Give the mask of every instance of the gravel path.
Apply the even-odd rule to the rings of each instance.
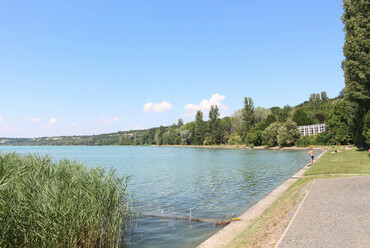
[[[327,179],[316,180],[301,207],[298,211],[281,243],[278,248],[308,247],[312,248],[319,247],[347,247],[370,247],[370,176],[363,176],[359,177]]]

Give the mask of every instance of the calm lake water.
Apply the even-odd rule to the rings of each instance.
[[[24,147],[16,146],[12,147],[0,146],[0,152],[15,151],[22,154],[35,153],[42,155],[47,154],[52,156],[55,161],[66,158],[84,163],[88,167],[101,166],[107,168],[116,168],[119,175],[132,175],[128,190],[134,193],[138,203],[136,208],[142,213],[138,223],[137,232],[134,239],[127,240],[129,247],[194,247],[222,228],[209,223],[170,219],[164,219],[152,216],[185,217],[191,213],[193,218],[228,219],[238,216],[311,161],[306,151],[286,151],[227,149],[212,149],[169,147],[76,146]]]

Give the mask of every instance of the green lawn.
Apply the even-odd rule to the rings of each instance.
[[[349,150],[334,148],[330,148],[326,154],[316,163],[312,167],[312,168],[305,173],[305,176],[317,175],[328,174],[370,174],[370,153],[365,150],[359,150],[353,149]],[[333,153],[336,150],[342,152]]]

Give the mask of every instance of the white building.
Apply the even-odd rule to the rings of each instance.
[[[309,136],[313,134],[325,132],[325,129],[326,125],[324,124],[315,124],[313,125],[299,126],[297,127],[301,134],[301,135],[305,136],[307,135]]]

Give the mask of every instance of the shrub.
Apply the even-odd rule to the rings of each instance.
[[[279,128],[278,132],[277,141],[277,142],[279,146],[290,146],[294,144],[299,139],[300,135],[300,133],[297,128],[297,124],[293,121],[289,119]]]
[[[134,214],[132,204],[127,197],[126,187],[129,177],[117,177],[115,171],[111,170],[107,173],[101,168],[87,169],[82,164],[65,160],[55,163],[47,156],[42,157],[31,155],[23,156],[12,153],[0,154],[0,247],[117,247],[121,245],[129,220]]]
[[[240,145],[242,144],[242,140],[240,136],[236,134],[233,134],[233,136],[232,134],[228,140],[228,144],[231,145]]]
[[[247,134],[245,141],[245,143],[249,145],[249,144],[253,144],[257,146],[260,146],[262,143],[262,132],[261,130],[257,130],[257,131],[250,133]]]
[[[332,137],[331,134],[330,134],[327,132],[322,132],[324,133],[317,134],[315,138],[316,140],[316,144],[325,145],[330,145],[334,143],[335,145],[335,141],[331,139],[333,138]]]
[[[277,123],[273,123],[269,125],[262,133],[263,144],[271,147],[277,145],[277,140],[278,130],[280,129],[281,125]]]
[[[315,140],[314,136],[301,136],[299,140],[296,143],[297,146],[302,147],[307,147],[311,145],[315,145],[316,144],[316,140]]]

